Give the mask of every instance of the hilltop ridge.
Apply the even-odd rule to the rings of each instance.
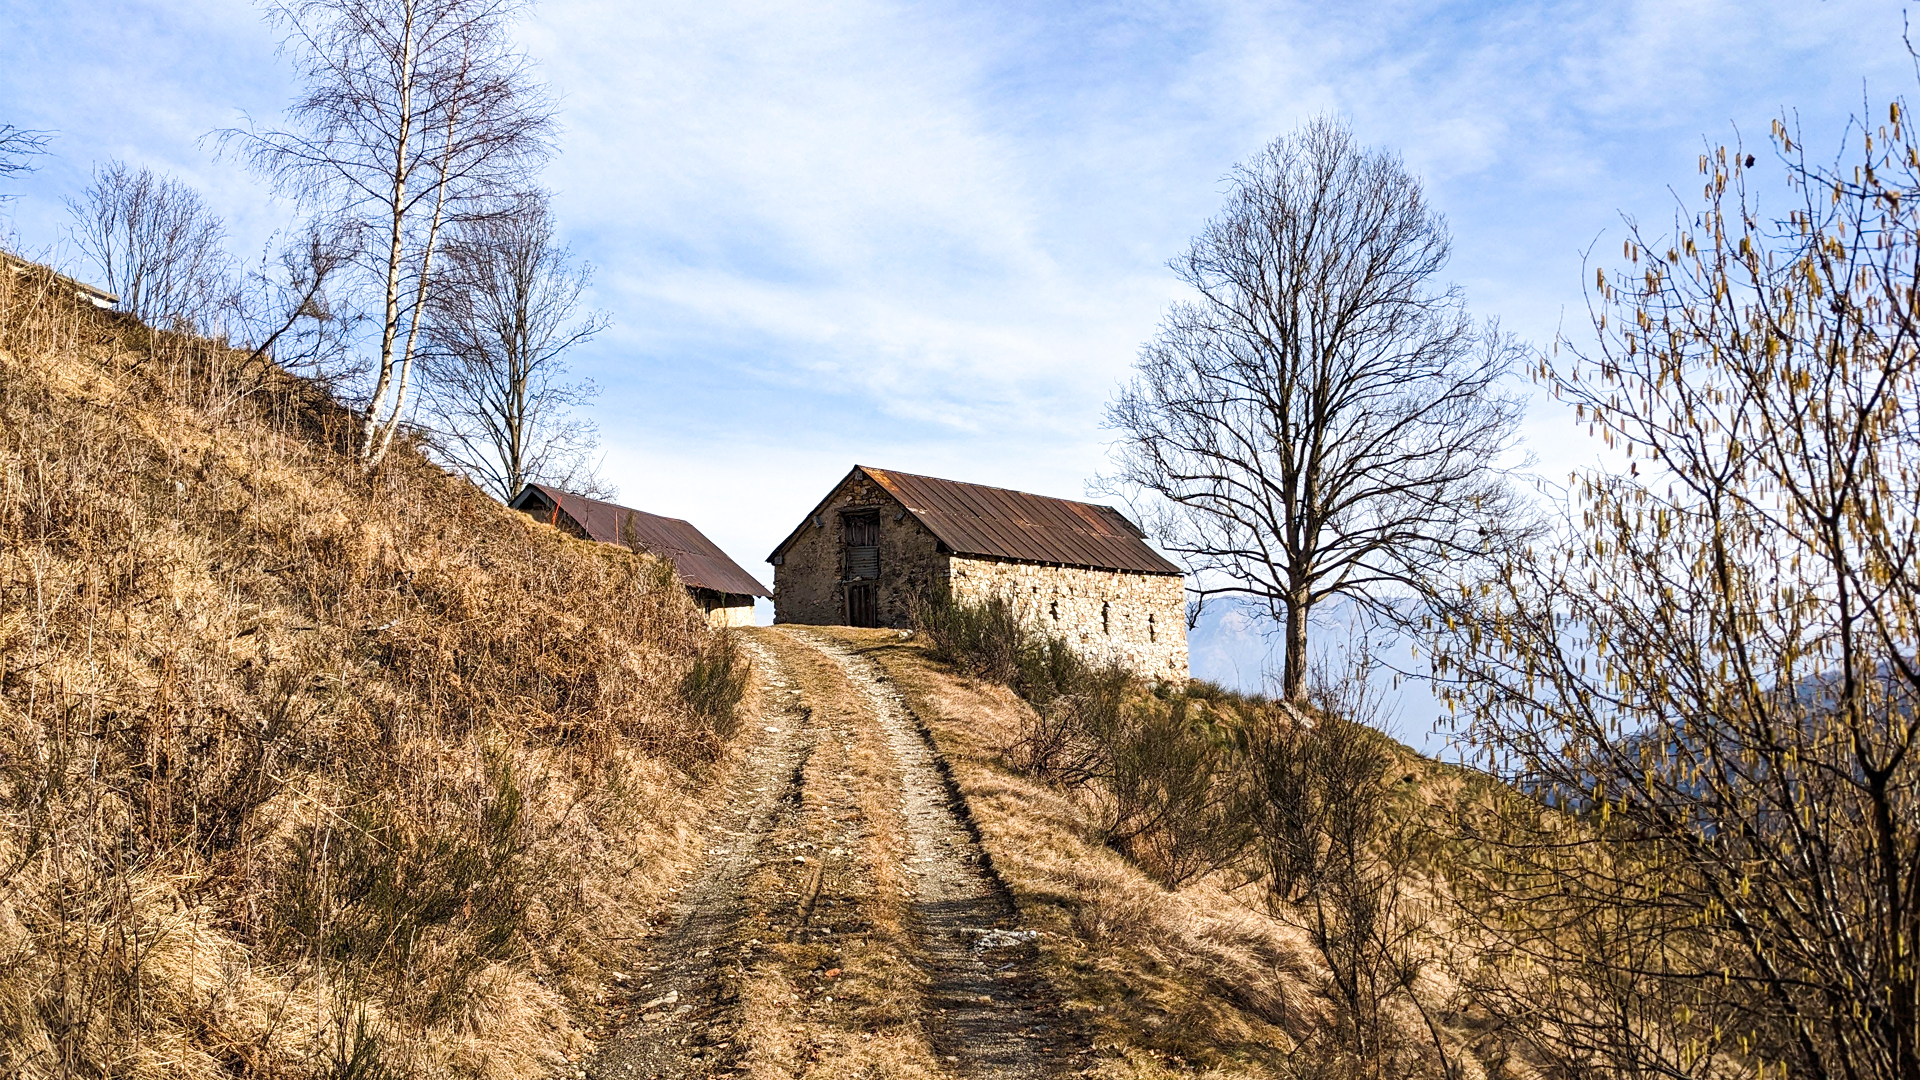
[[[747,667],[654,559],[566,537],[502,508],[408,447],[368,476],[341,449],[347,413],[316,386],[210,342],[160,333],[67,296],[49,272],[0,274],[0,970],[0,1072],[22,1076],[436,1075],[523,1076],[558,1066],[582,1047],[581,1018],[690,840],[684,817],[700,777],[723,763]]]

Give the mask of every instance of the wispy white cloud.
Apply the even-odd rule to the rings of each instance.
[[[751,566],[854,460],[1073,496],[1104,461],[1101,409],[1177,288],[1163,264],[1219,205],[1222,176],[1263,142],[1320,112],[1348,117],[1368,143],[1400,149],[1455,226],[1455,275],[1478,310],[1541,342],[1583,323],[1581,252],[1625,210],[1653,222],[1670,214],[1669,186],[1690,192],[1701,139],[1760,134],[1783,106],[1828,126],[1858,104],[1864,79],[1876,95],[1905,90],[1913,78],[1896,11],[1872,0],[1562,0],[1553,4],[1416,0],[1407,4],[1138,0],[1042,3],[941,0],[666,0],[644,7],[593,0],[542,0],[524,40],[564,99],[564,152],[548,174],[570,242],[599,267],[595,298],[617,321],[575,364],[607,388],[598,408],[613,471],[634,504],[692,518]],[[26,184],[14,211],[23,242],[43,248],[60,234],[59,196],[77,191],[92,161],[116,155],[186,175],[229,215],[241,248],[256,246],[281,219],[250,176],[212,161],[196,139],[245,112],[273,117],[291,92],[258,11],[240,0],[42,5],[0,0],[0,120],[60,130],[59,158]],[[1547,473],[1594,457],[1585,438],[1543,404],[1527,428]]]

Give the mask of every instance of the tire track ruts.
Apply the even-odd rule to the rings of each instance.
[[[827,635],[797,630],[792,633],[831,658],[858,692],[864,694],[900,766],[902,807],[910,841],[914,915],[923,936],[931,986],[922,1012],[928,1038],[944,1065],[965,1076],[1019,1078],[1049,1077],[1079,1071],[1085,1047],[1033,968],[1037,953],[1031,932],[1020,931],[1009,893],[993,870],[929,735],[877,663]]]

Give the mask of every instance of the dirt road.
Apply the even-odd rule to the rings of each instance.
[[[610,1079],[724,1077],[1034,1077],[1073,1075],[1085,1065],[1083,1049],[1030,969],[1035,950],[975,840],[940,762],[902,699],[857,646],[877,632],[782,627],[747,632],[766,702],[750,733],[755,742],[708,825],[708,859],[653,942],[645,967],[630,976],[626,1024],[588,1066],[588,1075]]]

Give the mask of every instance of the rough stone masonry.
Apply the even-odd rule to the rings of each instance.
[[[1004,596],[1036,630],[1064,638],[1090,660],[1119,662],[1144,677],[1184,680],[1189,672],[1182,570],[1148,547],[1140,530],[1113,508],[865,467],[855,466],[768,557],[775,568],[775,622],[784,623],[910,627],[913,596],[943,586],[964,602]]]

